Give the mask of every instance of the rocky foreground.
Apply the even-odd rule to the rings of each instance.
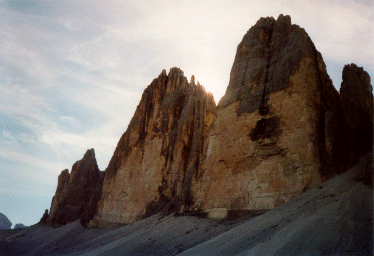
[[[237,220],[212,220],[191,216],[178,216],[174,214],[166,216],[158,214],[137,222],[124,226],[111,228],[86,229],[77,221],[59,228],[55,228],[42,224],[35,225],[25,230],[6,230],[0,231],[0,255],[185,255],[340,255],[373,255],[373,154],[368,154],[360,160],[358,164],[347,172],[325,182],[292,200],[257,217],[250,216]]]

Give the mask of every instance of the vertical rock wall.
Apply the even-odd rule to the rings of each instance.
[[[119,141],[105,174],[98,170],[93,150],[88,150],[83,159],[75,163],[70,174],[67,169],[61,173],[49,216],[47,220],[57,226],[79,219],[90,226],[110,226],[132,222],[161,211],[200,212],[208,213],[208,216],[221,218],[239,211],[261,211],[273,208],[289,200],[344,170],[373,148],[373,95],[369,75],[362,69],[353,64],[345,66],[340,94],[335,90],[327,73],[324,61],[304,29],[292,24],[289,16],[280,15],[277,20],[271,17],[260,19],[247,33],[238,46],[226,94],[216,107],[211,94],[206,93],[201,85],[195,83],[193,76],[189,83],[180,68],[172,68],[167,75],[165,69],[145,90],[129,126]]]
[[[213,96],[206,93],[202,86],[196,85],[192,77],[190,84],[183,75],[183,71],[177,68],[172,68],[167,76],[165,70],[147,87],[126,132],[122,136],[106,171],[101,200],[98,207],[98,214],[90,225],[114,225],[118,223],[129,223],[167,208],[171,210],[190,203],[191,194],[190,190],[192,175],[198,161],[199,153],[203,143],[203,139],[214,117],[215,107]]]
[[[97,203],[101,192],[101,188],[103,180],[103,174],[99,171],[95,157],[94,149],[89,149],[85,154],[83,158],[75,163],[70,174],[68,170],[64,170],[59,176],[57,189],[54,198],[52,199],[52,203],[48,220],[51,223],[55,226],[61,226],[79,219],[81,219],[83,224],[93,218],[96,213]]]
[[[344,67],[342,75],[343,79],[340,90],[341,105],[343,116],[343,124],[346,132],[348,157],[350,164],[354,164],[358,160],[358,156],[366,154],[372,150],[373,142],[373,101],[372,86],[370,82],[370,77],[366,71],[364,71],[362,67],[358,68],[355,64],[351,64]]]
[[[322,57],[305,31],[297,25],[291,25],[290,17],[281,15],[277,18],[261,18],[248,32],[239,45],[230,76],[230,81],[225,95],[218,104],[216,118],[206,138],[199,168],[194,178],[192,187],[195,204],[192,208],[210,212],[216,209],[241,210],[257,210],[270,209],[287,201],[335,174],[339,171],[343,153],[339,150],[342,136],[339,126],[340,120],[339,96],[326,72]]]
[[[0,230],[4,230],[11,229],[12,224],[11,222],[4,214],[0,213]]]

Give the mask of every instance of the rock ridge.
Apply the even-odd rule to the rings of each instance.
[[[207,92],[199,83],[195,84],[194,77],[188,82],[182,70],[178,68],[171,68],[167,76],[165,69],[145,90],[142,98],[126,131],[121,138],[106,171],[101,199],[99,203],[98,214],[92,222],[91,225],[115,225],[115,223],[129,223],[167,208],[176,209],[182,205],[189,203],[191,181],[204,137],[214,117],[215,107],[213,96]]]
[[[247,33],[238,47],[230,75],[230,81],[225,95],[219,102],[215,119],[206,137],[201,161],[198,169],[200,174],[193,182],[194,209],[212,213],[242,210],[253,211],[271,209],[311,188],[342,171],[344,159],[344,151],[341,146],[343,139],[343,134],[339,126],[341,122],[339,95],[327,73],[323,59],[304,29],[292,24],[289,16],[280,15],[277,20],[271,17],[260,19]]]
[[[66,169],[62,171],[58,178],[58,184],[55,195],[52,200],[51,208],[48,218],[48,222],[55,226],[65,225],[78,219],[84,224],[90,220],[96,214],[97,202],[101,192],[101,188],[103,180],[104,173],[99,171],[96,160],[94,149],[89,149],[85,154],[83,158],[75,163],[72,167],[71,173]]]
[[[200,213],[209,217],[225,218],[229,215],[240,215],[244,212],[264,212],[286,202],[323,182],[343,172],[358,161],[359,156],[369,153],[373,145],[373,100],[372,87],[368,73],[354,64],[346,65],[343,70],[343,81],[339,95],[332,83],[321,55],[304,29],[292,23],[290,16],[279,15],[277,19],[270,17],[262,18],[250,28],[238,46],[226,93],[216,106],[213,96],[192,77],[189,83],[181,69],[174,67],[167,73],[164,69],[145,90],[126,131],[121,137],[105,172],[100,172],[97,166],[93,149],[87,151],[82,160],[75,163],[70,174],[66,169],[58,177],[58,184],[48,217],[48,222],[58,226],[80,219],[83,225],[91,227],[128,224],[159,212]]]

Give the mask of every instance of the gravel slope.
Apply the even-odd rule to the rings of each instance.
[[[0,231],[0,255],[334,255],[373,255],[373,189],[372,185],[373,155],[367,155],[361,159],[360,163],[349,171],[328,181],[296,198],[260,216],[233,221],[224,221],[210,220],[189,216],[168,216],[162,219],[159,214],[127,226],[102,229],[85,229],[78,221],[56,229],[40,224],[16,232],[9,230]]]

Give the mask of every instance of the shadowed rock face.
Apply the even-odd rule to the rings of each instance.
[[[215,105],[212,95],[206,93],[203,87],[198,84],[196,86],[193,77],[189,83],[181,70],[173,67],[167,75],[165,70],[147,87],[126,132],[122,136],[106,171],[102,196],[99,204],[98,213],[91,225],[111,225],[115,223],[128,223],[160,211],[166,207],[172,210],[190,204],[190,186],[193,173],[197,164],[204,137],[214,117]]]
[[[71,173],[69,174],[68,170],[63,170],[58,179],[58,184],[56,193],[53,199],[49,216],[49,221],[55,226],[64,225],[79,219],[83,220],[83,223],[89,221],[96,213],[96,207],[101,190],[103,179],[103,174],[99,170],[96,162],[94,150],[90,149],[85,153],[84,157],[73,165]]]
[[[66,192],[68,186],[70,174],[68,169],[64,169],[61,173],[58,178],[58,182],[56,191],[54,196],[52,199],[51,210],[50,208],[49,219],[54,223],[56,219],[55,215],[59,214],[58,211],[61,211],[62,207],[62,202],[65,200]],[[45,213],[43,216],[44,217]]]
[[[39,222],[39,223],[46,224],[48,223],[49,218],[49,214],[48,209],[46,209],[40,221]],[[53,203],[53,200],[52,201]]]
[[[4,214],[0,213],[0,229],[10,229],[12,225],[12,223],[10,221]]]
[[[216,209],[241,210],[253,210],[270,209],[298,195],[340,171],[343,153],[342,146],[342,132],[339,127],[340,121],[339,96],[326,72],[325,65],[322,58],[304,29],[292,24],[289,16],[280,15],[278,19],[271,18],[261,18],[247,33],[238,47],[234,63],[231,71],[229,84],[225,95],[218,104],[216,117],[204,143],[204,149],[199,167],[193,182],[192,191],[196,210],[210,211]]]
[[[342,109],[344,126],[346,131],[348,158],[351,164],[357,161],[359,156],[363,155],[371,151],[373,143],[373,101],[372,86],[370,82],[370,77],[366,71],[362,67],[358,68],[355,64],[345,65],[343,72],[343,79],[340,91],[341,107]]]

